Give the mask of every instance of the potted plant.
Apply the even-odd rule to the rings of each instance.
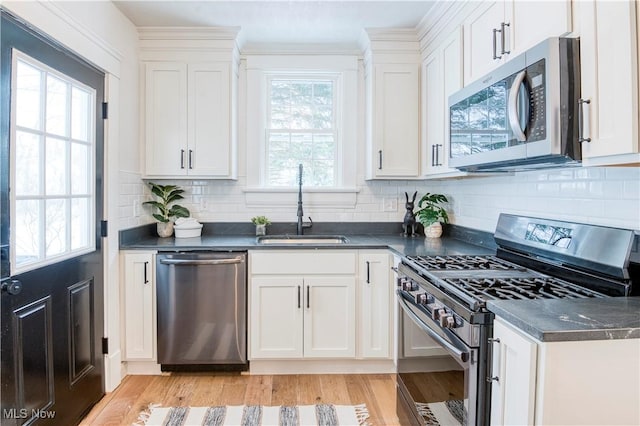
[[[266,235],[266,226],[272,223],[271,222],[266,216],[256,216],[252,218],[251,217],[251,221],[255,226],[256,224],[256,235],[260,236],[261,235]]]
[[[448,223],[448,216],[446,210],[438,204],[449,202],[448,200],[443,194],[433,194],[427,193],[418,201],[418,209],[416,212],[416,218],[424,227],[425,236],[429,238],[439,238],[442,234],[442,223]]]
[[[173,231],[173,223],[172,218],[189,217],[190,213],[188,209],[178,204],[172,204],[177,200],[185,198],[181,194],[185,191],[175,185],[162,185],[151,182],[148,182],[152,192],[158,199],[154,201],[147,201],[142,204],[150,205],[158,210],[158,213],[153,213],[153,217],[158,221],[157,226],[157,232],[160,237],[168,237],[172,235]]]

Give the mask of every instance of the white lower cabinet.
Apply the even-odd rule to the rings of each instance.
[[[344,358],[355,358],[355,331],[356,309],[355,299],[356,283],[356,254],[352,252],[310,251],[298,250],[293,252],[279,250],[270,252],[250,252],[250,318],[249,325],[250,359]]]
[[[618,424],[623,425],[640,424],[640,362],[640,339],[618,339],[541,342],[496,316],[494,330],[492,378],[491,424],[502,425],[589,425]]]
[[[386,250],[379,251],[360,251],[359,256],[358,293],[359,319],[358,326],[359,358],[389,358],[391,354],[390,344],[391,340],[392,309],[393,293],[393,287],[390,282],[392,272],[390,268],[391,264],[391,256]]]
[[[495,320],[494,325],[494,339],[491,347],[493,356],[492,365],[491,424],[502,425],[532,425],[534,418],[534,407],[537,345],[532,340],[500,320]]]
[[[139,251],[125,251],[121,253],[123,276],[121,283],[122,320],[122,338],[123,360],[128,361],[154,361],[156,357],[156,349],[155,340],[156,336],[155,291],[155,252]]]

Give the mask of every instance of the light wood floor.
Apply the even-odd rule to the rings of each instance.
[[[158,403],[165,407],[172,406],[257,405],[307,405],[321,403],[328,403],[350,405],[365,403],[369,411],[369,423],[374,426],[389,425],[397,425],[395,376],[390,374],[364,375],[252,375],[197,373],[175,373],[171,375],[155,376],[127,376],[115,391],[106,395],[82,421],[80,425],[130,425],[136,421],[140,412],[148,407],[149,403]]]

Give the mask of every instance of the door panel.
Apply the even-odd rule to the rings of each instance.
[[[103,211],[103,122],[101,104],[104,98],[104,74],[2,9],[0,45],[0,239],[2,256],[0,280],[5,283],[18,279],[22,284],[21,292],[2,291],[0,298],[1,339],[0,344],[1,425],[31,424],[34,420],[39,425],[53,424],[66,425],[77,424],[83,416],[103,395],[103,360],[101,340],[103,335],[103,260],[99,225]],[[12,224],[9,185],[12,167],[10,146],[12,126],[12,57],[16,49],[43,65],[92,89],[96,103],[89,109],[96,114],[88,120],[95,124],[95,137],[83,146],[95,148],[93,179],[87,178],[84,182],[91,183],[95,206],[84,211],[91,212],[78,219],[78,209],[73,209],[73,202],[67,201],[66,221],[59,221],[62,230],[72,230],[62,247],[73,247],[78,241],[92,241],[95,234],[95,248],[92,243],[79,255],[11,276],[10,252],[16,248],[9,245],[10,232],[17,233],[16,224]],[[92,226],[91,240],[77,240],[77,223]],[[79,146],[77,128],[72,127],[73,141],[69,144],[71,153]],[[63,172],[74,169],[76,163],[66,160],[66,167],[58,167]],[[81,179],[73,178],[70,182],[73,193]],[[46,173],[46,161],[39,171]],[[43,217],[51,213],[45,208]]]

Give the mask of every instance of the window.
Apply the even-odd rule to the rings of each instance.
[[[26,270],[95,250],[95,204],[94,175],[95,113],[96,91],[15,50],[13,54],[12,89],[12,110],[15,114],[11,121],[11,141],[12,221],[15,230],[12,234],[12,261],[14,272]]]
[[[296,186],[299,163],[304,166],[304,184],[313,187],[332,187],[337,185],[337,150],[338,138],[336,120],[336,79],[316,76],[286,77],[272,76],[268,79],[268,97],[266,141],[267,152],[265,186],[284,187]]]

